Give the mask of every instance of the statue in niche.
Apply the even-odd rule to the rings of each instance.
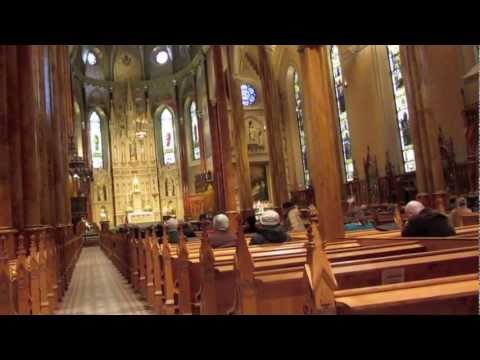
[[[100,202],[101,202],[101,194],[100,187],[97,187],[97,201]]]
[[[165,178],[165,194],[168,198],[169,195],[168,188],[168,178]]]
[[[263,137],[264,133],[265,132],[261,129],[259,129],[258,132],[258,145],[261,147],[265,146],[264,145]]]
[[[126,162],[125,153],[125,144],[126,143],[122,142],[122,163],[125,163]]]
[[[248,127],[249,135],[249,143],[253,144],[257,144],[256,137],[257,137],[256,130],[253,124],[253,122],[251,119],[249,122],[249,129]]]
[[[131,63],[132,59],[129,55],[125,53],[121,58],[122,61],[125,66],[129,66]]]
[[[139,187],[140,185],[139,179],[135,176],[133,180],[133,192],[135,193],[139,193],[140,191]]]
[[[117,146],[114,146],[113,159],[114,162],[117,162],[118,156],[118,150]]]
[[[146,158],[146,154],[147,155],[145,150],[145,146],[142,144],[141,146],[142,160],[144,161],[148,160]]]
[[[104,201],[107,201],[107,189],[106,185],[103,185],[103,193]]]
[[[171,178],[171,192],[172,196],[175,196],[175,183],[173,178]]]

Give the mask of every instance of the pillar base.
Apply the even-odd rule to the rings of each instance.
[[[246,210],[242,210],[241,209],[240,214],[242,221],[242,222],[246,221],[246,220],[249,216],[253,216],[255,215],[255,211],[252,209],[248,209]]]
[[[446,214],[446,210],[448,205],[448,193],[444,191],[439,191],[432,194],[433,198],[433,208],[437,211]]]
[[[110,226],[110,221],[101,221],[100,223],[101,227],[101,231],[104,232],[109,230]]]
[[[427,193],[418,193],[416,197],[416,200],[420,202],[426,207],[431,207],[432,205],[432,201],[431,194]]]
[[[230,225],[229,228],[229,232],[236,234],[238,231],[239,219],[239,215],[237,211],[226,211],[225,214],[228,217]]]

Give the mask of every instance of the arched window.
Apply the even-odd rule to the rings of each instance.
[[[293,91],[295,103],[295,109],[297,121],[299,132],[299,136],[301,151],[304,176],[305,186],[309,185],[310,179],[309,172],[307,164],[307,151],[305,130],[304,121],[303,108],[303,104],[301,94],[301,88],[298,74],[295,70],[293,73]]]
[[[332,66],[333,78],[337,107],[337,113],[340,129],[344,163],[345,175],[347,181],[352,181],[354,178],[354,171],[352,155],[351,141],[351,137],[349,128],[348,117],[346,106],[344,90],[344,84],[338,47],[336,45],[332,45],[330,52]]]
[[[396,110],[397,123],[399,129],[402,154],[405,172],[411,172],[416,170],[413,145],[410,133],[409,118],[407,100],[403,78],[401,71],[400,49],[400,45],[387,45],[387,50],[393,87],[394,98]]]
[[[90,137],[92,160],[92,164],[94,169],[100,169],[104,167],[103,155],[101,123],[101,120],[97,112],[93,111],[90,115],[89,121],[90,125]]]
[[[247,84],[242,84],[241,86],[241,90],[242,100],[243,106],[251,106],[255,104],[256,102],[257,94],[255,89],[251,85]]]
[[[200,150],[199,129],[198,124],[197,109],[195,101],[192,101],[190,105],[190,120],[191,124],[192,144],[192,151],[193,159],[196,160],[200,159]]]
[[[165,108],[162,112],[160,116],[161,123],[162,143],[163,155],[164,165],[171,165],[175,164],[176,160],[175,153],[175,140],[173,122],[173,114],[169,109]]]

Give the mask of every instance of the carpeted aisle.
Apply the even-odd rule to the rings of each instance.
[[[138,298],[126,280],[108,259],[98,246],[86,247],[83,249],[73,274],[72,280],[70,286],[57,314],[58,315],[148,315],[153,313],[146,308],[146,303],[138,299]]]

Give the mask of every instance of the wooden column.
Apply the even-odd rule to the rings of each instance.
[[[38,227],[41,223],[41,218],[40,214],[41,206],[40,190],[41,185],[38,148],[38,143],[41,139],[38,138],[39,111],[38,100],[39,102],[38,86],[39,60],[40,50],[40,46],[20,46],[18,54],[20,90],[18,100],[20,104],[20,113],[22,144],[22,161],[20,166],[22,166],[23,192],[23,197],[25,228]]]
[[[65,203],[66,213],[66,222],[70,227],[72,222],[71,207],[70,181],[72,180],[70,176],[69,169],[70,154],[69,149],[70,140],[74,133],[74,121],[73,100],[73,96],[71,82],[71,77],[69,53],[68,46],[64,45],[59,46],[61,61],[61,74],[63,82],[63,86],[64,90],[62,100],[65,108],[64,119],[65,124],[64,129],[64,153],[65,165],[64,172],[65,170],[66,190]]]
[[[233,70],[233,46],[229,44],[227,48],[228,56],[228,67],[229,87],[231,110],[233,122],[233,135],[236,157],[236,169],[239,199],[240,201],[240,212],[243,219],[252,214],[253,210],[253,200],[251,184],[250,167],[248,153],[248,147],[246,123],[244,117],[242,99],[240,86],[242,84],[234,77]]]
[[[273,207],[279,207],[289,199],[285,166],[285,161],[283,153],[282,138],[280,119],[280,106],[278,102],[278,93],[272,71],[270,50],[264,45],[259,45],[258,48],[260,75],[262,82],[263,96],[265,117],[267,132],[271,172],[273,188],[272,195]]]
[[[199,138],[200,152],[200,168],[202,173],[206,173],[207,169],[206,166],[205,145],[204,130],[203,121],[204,121],[202,112],[200,110],[200,105],[198,101],[198,96],[197,75],[198,73],[197,70],[193,72],[193,82],[194,86],[193,92],[193,96],[196,106],[197,111],[198,127]],[[207,76],[206,72],[204,76]]]
[[[227,87],[222,56],[222,48],[218,45],[212,46],[216,89],[216,126],[218,130],[218,156],[215,160],[220,161],[221,165],[223,189],[215,189],[216,192],[220,191],[224,191],[224,208],[217,209],[226,213],[230,220],[231,227],[237,223],[236,218],[235,179],[234,168],[232,162],[230,135],[226,94],[226,87]]]
[[[318,213],[320,235],[323,241],[331,241],[344,234],[340,183],[341,175],[338,168],[336,157],[340,155],[335,144],[335,125],[336,117],[333,109],[330,79],[330,72],[328,60],[328,49],[324,46],[306,46],[300,50],[304,82],[304,98],[306,118],[306,131],[308,139],[308,157],[310,166],[311,182],[314,188]]]
[[[412,139],[414,146],[416,166],[416,174],[418,193],[417,198],[427,206],[433,206],[441,208],[446,206],[446,199],[445,184],[438,140],[438,125],[433,115],[433,105],[431,101],[431,93],[439,89],[434,89],[430,80],[428,58],[425,45],[409,45],[400,47],[402,71],[405,83],[412,134]]]
[[[67,192],[65,174],[66,164],[65,166],[64,146],[65,146],[63,134],[64,130],[63,107],[62,103],[63,91],[60,73],[59,62],[60,56],[58,47],[54,46],[49,46],[51,71],[51,89],[53,118],[52,121],[53,152],[52,153],[54,169],[55,181],[54,187],[55,191],[55,200],[56,226],[67,224],[66,202]]]
[[[7,74],[8,70],[7,63],[7,46],[1,44],[0,49],[0,230],[5,229],[9,229],[13,227],[12,208],[12,202],[11,195],[12,191],[10,174],[11,170],[10,149],[10,143],[8,131],[9,127],[7,115],[8,113],[7,102]]]
[[[184,209],[184,214],[188,209],[187,198],[189,193],[188,178],[188,164],[187,157],[185,123],[184,108],[180,102],[178,85],[174,79],[175,102],[177,110],[177,115],[179,120],[179,132],[180,166],[181,178],[182,186],[182,190]]]
[[[51,123],[52,112],[51,111],[51,98],[49,94],[50,77],[49,66],[48,46],[41,46],[40,53],[40,72],[39,76],[40,80],[38,85],[39,101],[39,125],[38,129],[39,133],[39,149],[41,180],[41,220],[42,224],[55,224],[55,217],[53,203],[53,194],[52,189],[53,179],[50,173],[53,170],[50,165],[50,161],[53,148],[51,138],[52,138]]]

